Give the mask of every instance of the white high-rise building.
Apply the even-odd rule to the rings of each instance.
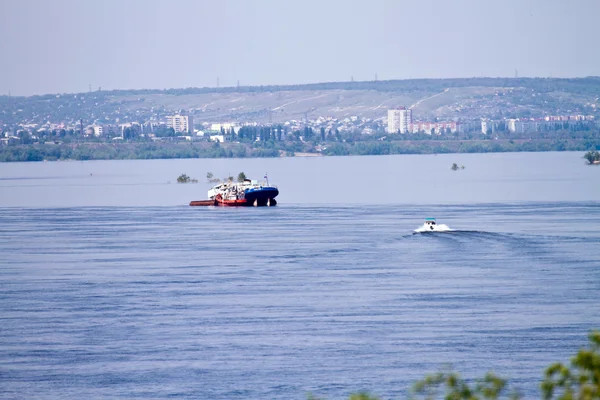
[[[516,119],[508,119],[507,122],[508,131],[512,133],[513,133],[517,132],[518,128],[519,126],[520,128],[520,124],[517,123],[520,122]]]
[[[412,110],[404,107],[400,107],[397,109],[388,109],[388,133],[406,133],[410,124],[412,123]]]
[[[193,118],[191,116],[176,115],[172,116],[167,116],[167,127],[173,128],[174,131],[180,133],[188,133],[193,134],[194,130],[193,122]]]
[[[482,119],[481,122],[481,131],[483,134],[487,134],[488,133],[488,129],[491,129],[491,126],[490,121],[486,120],[487,119]]]
[[[410,109],[405,109],[404,107],[400,109],[400,133],[405,133],[408,131],[408,127],[412,122],[412,110]]]
[[[394,109],[389,109],[388,112],[388,118],[387,122],[388,122],[387,132],[392,134],[393,133],[397,133],[399,130],[400,110]]]

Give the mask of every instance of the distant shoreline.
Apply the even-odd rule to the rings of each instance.
[[[321,153],[309,153],[297,152],[292,156],[297,157],[320,157],[325,156]]]
[[[262,144],[236,143],[215,144],[206,142],[158,144],[150,143],[96,143],[76,144],[72,143],[19,145],[0,147],[0,162],[62,161],[148,159],[209,158],[267,158],[290,157],[310,157],[360,155],[429,154],[494,153],[513,152],[584,151],[600,149],[600,138],[589,138],[585,139],[513,139],[490,140],[414,140],[335,142],[318,145],[307,143],[296,143],[287,148],[271,142]]]

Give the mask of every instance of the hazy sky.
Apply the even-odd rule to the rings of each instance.
[[[600,75],[600,31],[598,27],[600,0],[313,0],[0,0],[0,94],[23,95],[87,91],[90,84],[93,89],[168,88],[216,86],[218,77],[222,86],[272,84],[290,84],[354,80],[390,79],[488,76],[514,76],[516,68],[520,76],[543,76],[566,77]]]

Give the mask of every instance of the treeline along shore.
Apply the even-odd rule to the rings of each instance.
[[[600,150],[600,136],[593,135],[582,138],[508,139],[432,140],[406,138],[402,140],[394,140],[350,141],[315,144],[299,142],[291,143],[269,142],[245,143],[178,142],[168,143],[76,143],[16,145],[0,147],[0,162],[16,162],[39,161],[151,159],[198,158],[229,158],[278,157],[308,155],[336,156],[355,155],[427,154],[464,153],[509,152],[576,151]]]

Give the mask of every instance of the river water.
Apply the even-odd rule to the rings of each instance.
[[[586,166],[579,153],[498,154],[254,159],[113,161],[0,164],[0,398],[88,399],[126,398],[305,399],[307,392],[330,399],[343,399],[353,392],[367,389],[385,399],[406,399],[413,382],[450,364],[466,378],[476,378],[491,370],[505,377],[528,398],[539,398],[539,384],[544,368],[554,361],[567,361],[586,341],[587,332],[600,326],[600,167]],[[206,172],[224,177],[243,171],[252,178],[267,178],[281,190],[278,207],[236,209],[186,206],[189,201],[206,198]],[[425,217],[434,217],[458,231],[447,234],[412,235]],[[175,184],[181,172],[199,179],[198,184]],[[451,171],[453,161],[466,169]]]

